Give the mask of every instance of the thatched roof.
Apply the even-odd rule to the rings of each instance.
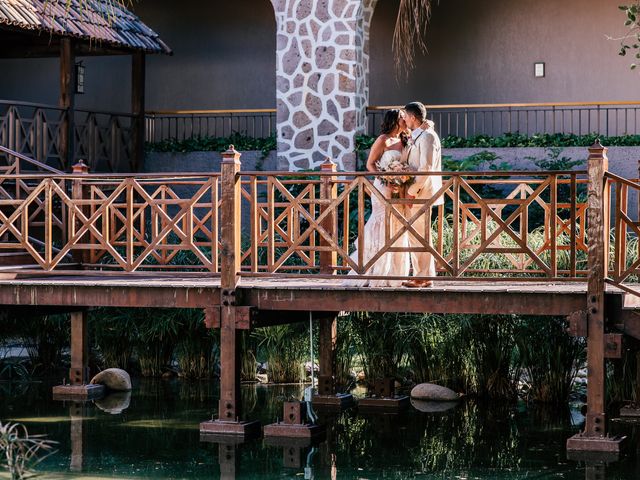
[[[0,0],[0,28],[4,25],[20,30],[48,32],[55,35],[69,36],[83,40],[99,46],[106,46],[131,50],[140,50],[150,53],[171,53],[171,49],[164,43],[154,31],[147,26],[134,14],[116,2],[105,0]]]

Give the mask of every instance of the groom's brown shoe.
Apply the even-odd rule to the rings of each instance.
[[[429,280],[420,280],[414,279],[416,280],[411,280],[403,282],[402,286],[410,288],[428,288],[432,286],[433,282]]]

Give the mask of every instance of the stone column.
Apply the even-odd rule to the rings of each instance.
[[[364,133],[366,125],[366,108],[368,101],[368,31],[376,0],[271,0],[275,11],[277,28],[277,103],[278,167],[282,170],[299,170],[319,167],[329,156],[342,169],[353,169],[355,165],[355,136]]]

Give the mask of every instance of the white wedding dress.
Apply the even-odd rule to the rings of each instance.
[[[385,204],[375,195],[371,195],[371,215],[364,227],[364,249],[363,258],[365,266],[379,251],[385,248]],[[365,275],[385,277],[393,276],[402,277],[408,277],[410,272],[410,254],[406,252],[386,252],[380,256],[370,268],[366,271]],[[402,280],[376,279],[353,279],[349,278],[342,283],[346,286],[397,287],[401,286]],[[390,224],[390,238],[392,238],[399,229],[401,225],[397,217],[392,213],[389,218]],[[377,177],[373,185],[380,191],[385,198],[391,198],[392,193],[391,189],[384,186]],[[409,245],[407,231],[393,244],[393,248],[403,248],[408,249]],[[392,160],[401,156],[401,152],[397,150],[388,150],[383,153],[381,160]],[[349,257],[357,264],[358,258],[358,252],[356,249]],[[396,205],[397,211],[402,212],[401,205]],[[356,275],[355,271],[350,271],[349,276]],[[354,244],[358,246],[358,239]]]

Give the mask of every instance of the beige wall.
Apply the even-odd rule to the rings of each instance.
[[[414,98],[430,103],[494,103],[511,102],[640,100],[640,74],[629,69],[632,59],[618,56],[619,42],[607,40],[605,35],[616,36],[624,32],[624,14],[617,9],[619,0],[441,0],[435,6],[427,41],[430,53],[417,59],[417,67],[407,83],[397,84],[392,77],[393,57],[390,49],[394,21],[400,0],[380,0],[374,15],[371,36],[371,105],[401,104]],[[546,78],[536,79],[533,75],[534,62],[546,62]]]
[[[430,103],[479,103],[506,102],[640,100],[640,73],[628,70],[631,59],[617,56],[618,42],[606,40],[605,35],[617,35],[623,32],[624,17],[617,7],[619,0],[441,0],[435,7],[428,38],[429,54],[418,59],[417,66],[408,83],[398,85],[394,79],[391,38],[399,0],[380,0],[374,15],[371,36],[371,105],[398,104],[415,98]],[[148,56],[147,109],[266,108],[275,107],[275,20],[270,0],[237,0],[233,2],[218,0],[142,0],[134,7],[141,16],[175,51],[174,57]],[[58,88],[57,59],[0,61],[0,99],[19,99],[50,103],[56,103]],[[128,57],[87,59],[86,95],[77,97],[79,107],[118,110],[129,110],[130,74]],[[546,61],[547,78],[533,79],[533,63],[537,61]]]

